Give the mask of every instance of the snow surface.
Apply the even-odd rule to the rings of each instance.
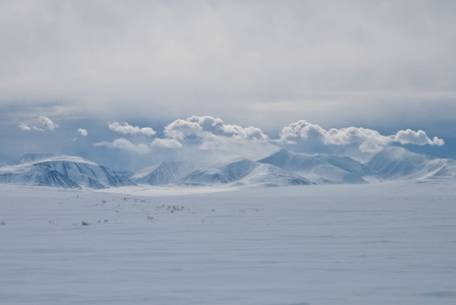
[[[394,182],[370,184],[314,185],[274,188],[245,188],[222,192],[223,188],[207,188],[218,192],[200,193],[205,188],[151,188],[125,187],[97,191],[9,185],[0,185],[0,304],[31,304],[35,305],[70,304],[121,304],[252,305],[357,304],[362,305],[407,304],[456,304],[456,181],[439,181],[426,183]]]

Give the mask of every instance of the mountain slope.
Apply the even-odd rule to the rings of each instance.
[[[321,155],[310,155],[291,152],[284,149],[282,149],[270,156],[258,161],[259,162],[273,165],[298,174],[316,183],[358,183],[365,182],[364,177],[368,172],[368,168],[362,164],[348,157]]]
[[[182,179],[181,184],[194,185],[234,184],[239,185],[264,185],[268,186],[291,185],[296,185],[309,184],[310,182],[306,179],[300,176],[290,172],[288,172],[272,165],[264,164],[246,159],[241,159],[219,167],[215,167],[197,170]]]
[[[370,170],[371,174],[383,180],[400,179],[432,180],[435,179],[452,179],[456,178],[456,161],[448,159],[432,158],[428,156],[411,152],[403,148],[397,147],[389,147],[376,154],[366,165]]]
[[[7,166],[0,167],[0,182],[31,185],[50,186],[69,188],[75,188],[83,186],[93,188],[103,188],[113,186],[119,186],[127,184],[131,184],[131,182],[105,167],[79,157],[71,156],[51,156],[53,157],[44,158],[33,161]]]
[[[240,159],[242,160],[235,161],[226,165],[216,167],[212,167],[195,170],[181,180],[180,183],[184,184],[195,185],[215,184],[226,183],[230,183],[240,179],[245,176],[249,173],[257,166],[256,162],[250,160],[244,159]]]
[[[148,167],[134,174],[131,178],[134,182],[142,184],[159,185],[175,184],[181,179],[187,175],[193,170],[195,169],[196,165],[190,162],[180,161],[164,161],[160,163],[150,167]]]
[[[275,186],[302,185],[312,184],[312,182],[305,178],[297,174],[287,171],[275,166],[268,164],[263,164],[259,163],[250,173],[238,181],[237,180],[237,184],[244,185],[252,185]]]

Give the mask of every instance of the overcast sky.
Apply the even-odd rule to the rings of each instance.
[[[160,124],[194,115],[212,115],[237,124],[258,126],[265,130],[277,130],[293,121],[304,119],[326,127],[363,126],[388,131],[407,128],[423,129],[439,136],[451,137],[455,133],[456,101],[456,1],[212,1],[30,1],[0,1],[0,106],[3,126],[43,115],[58,121],[67,119],[122,120]]]

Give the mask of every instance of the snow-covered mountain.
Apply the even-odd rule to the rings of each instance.
[[[245,176],[241,179],[236,182],[236,184],[241,185],[252,185],[275,186],[303,185],[312,184],[312,182],[305,178],[297,174],[287,171],[275,166],[268,164],[262,164],[257,162],[258,166],[255,167],[249,174]]]
[[[79,157],[73,156],[42,156],[23,159],[28,161],[18,164],[0,167],[0,183],[11,183],[31,185],[52,186],[70,188],[86,187],[97,188],[126,185],[131,184],[129,180],[122,177],[111,170],[105,167]]]
[[[364,183],[371,181],[398,179],[428,180],[437,178],[444,179],[456,177],[456,161],[445,159],[435,159],[422,155],[413,153],[402,148],[392,147],[384,150],[374,156],[368,163],[364,164],[350,158],[342,156],[324,155],[311,155],[292,152],[282,149],[263,159],[256,161],[241,159],[229,163],[209,166],[198,166],[189,162],[163,162],[159,164],[145,169],[132,176],[132,180],[140,184],[161,185],[171,184],[176,185],[208,186],[213,185],[269,185],[274,186],[330,183]]]
[[[365,182],[364,178],[368,173],[368,168],[364,165],[348,157],[324,155],[311,155],[292,152],[282,149],[271,155],[259,161],[259,162],[273,165],[294,173],[296,173],[306,178],[315,183],[360,183]]]
[[[117,172],[80,157],[44,154],[27,154],[21,158],[21,163],[10,165],[0,166],[0,183],[10,183],[75,188],[79,187],[102,188],[135,184],[205,186],[218,185],[249,186],[254,185],[277,186],[331,183],[363,183],[371,181],[406,180],[428,181],[438,179],[456,179],[456,160],[434,158],[425,155],[414,153],[399,147],[389,147],[374,155],[365,165],[348,157],[327,155],[310,155],[292,152],[282,149],[265,158],[258,161],[242,159],[224,164],[212,165],[205,165],[184,161],[165,161],[142,170],[132,175],[127,172]]]
[[[180,161],[164,161],[160,163],[146,168],[145,168],[131,176],[131,180],[137,183],[143,184],[158,185],[176,184],[183,178],[192,172],[197,167],[195,163],[190,162]]]
[[[272,186],[309,184],[310,182],[305,178],[272,165],[264,164],[246,159],[241,159],[222,166],[196,170],[181,180],[180,183],[190,185],[203,185],[226,184],[233,183],[237,185],[263,185]]]
[[[428,156],[411,152],[401,147],[389,147],[376,154],[366,165],[369,169],[371,174],[372,175],[382,180],[401,179],[413,179],[422,181],[426,180],[441,179],[452,179],[456,178],[456,161],[449,159],[432,158]]]
[[[240,159],[242,160],[235,161],[226,165],[214,166],[206,168],[199,169],[192,172],[181,180],[180,183],[185,184],[194,185],[217,184],[226,183],[230,183],[238,180],[242,178],[248,174],[257,166],[255,162],[247,159]]]

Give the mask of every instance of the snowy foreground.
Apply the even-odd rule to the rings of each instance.
[[[441,182],[423,183],[414,182],[346,185],[320,185],[223,191],[208,193],[185,190],[161,189],[120,188],[100,191],[56,189],[8,185],[0,185],[0,304],[136,304],[171,305],[259,304],[263,305],[346,304],[374,305],[395,304],[456,304],[456,182]]]

